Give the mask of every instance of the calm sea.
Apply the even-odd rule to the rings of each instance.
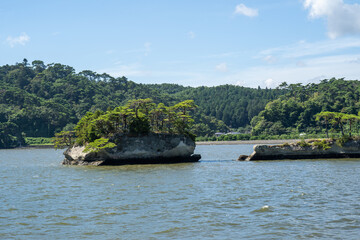
[[[360,161],[352,159],[338,160],[320,160],[241,162],[233,161],[241,154],[251,154],[253,145],[245,145],[205,146],[197,146],[196,152],[202,154],[203,158],[199,163],[194,163],[163,165],[143,165],[100,167],[62,166],[62,151],[50,149],[0,150],[0,239],[312,239],[360,239]]]

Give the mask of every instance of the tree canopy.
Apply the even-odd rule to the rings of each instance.
[[[317,133],[325,131],[328,136],[328,129],[327,127],[330,123],[333,128],[338,129],[343,133],[343,126],[344,122],[348,122],[351,128],[360,110],[360,82],[356,80],[332,79],[328,80],[323,80],[318,84],[313,83],[305,85],[299,84],[290,84],[282,83],[279,87],[287,91],[286,93],[275,100],[268,103],[263,111],[260,112],[256,117],[251,120],[252,130],[253,135],[270,134],[283,134],[296,132]],[[319,124],[327,126],[323,129]]]
[[[262,110],[268,101],[277,98],[284,90],[262,89],[253,89],[229,85],[214,87],[186,87],[175,84],[138,84],[129,80],[125,77],[113,77],[105,73],[100,74],[89,70],[84,70],[78,73],[72,67],[58,63],[45,64],[42,60],[36,60],[29,63],[25,58],[22,62],[11,65],[0,66],[0,123],[8,122],[16,125],[15,129],[16,134],[11,136],[39,137],[51,137],[64,130],[70,130],[87,112],[106,111],[108,107],[115,108],[126,103],[132,99],[144,99],[151,98],[154,104],[164,103],[169,106],[191,98],[199,108],[194,117],[195,122],[192,131],[198,135],[211,136],[216,132],[227,132],[231,128],[245,127],[250,124],[250,120]]]
[[[73,144],[75,142],[79,145],[86,145],[89,150],[97,150],[115,146],[111,139],[117,138],[123,136],[138,136],[147,135],[150,133],[179,134],[188,136],[195,140],[195,136],[191,131],[193,120],[190,114],[193,110],[197,108],[193,100],[187,100],[176,104],[172,106],[166,106],[162,103],[154,104],[152,100],[148,99],[140,99],[130,100],[126,105],[117,107],[113,109],[110,108],[106,111],[98,110],[94,112],[88,112],[84,117],[80,119],[75,128],[76,139],[71,140],[72,132],[68,131],[64,131],[56,135],[56,146],[60,147]]]
[[[162,112],[166,106],[175,105],[188,99],[192,99],[199,109],[193,115],[194,122],[191,131],[198,136],[212,136],[217,132],[226,132],[252,128],[252,136],[273,135],[306,132],[314,133],[327,130],[320,127],[315,115],[321,112],[333,112],[358,115],[360,108],[360,82],[356,80],[332,79],[326,79],[317,84],[313,83],[304,85],[283,83],[276,89],[247,88],[239,86],[227,85],[212,87],[186,87],[175,84],[138,84],[129,80],[125,77],[113,77],[105,73],[97,73],[90,70],[86,70],[76,73],[73,67],[57,63],[46,64],[40,60],[36,60],[30,63],[25,59],[19,64],[0,66],[0,143],[0,148],[17,146],[24,143],[24,137],[53,137],[62,131],[71,131],[79,120],[89,112],[113,110],[119,106],[124,106],[132,99],[152,99],[151,108],[156,105],[157,110],[152,113],[161,122],[165,122]],[[145,102],[132,102],[132,107],[136,113],[136,109],[148,104]],[[167,126],[159,124],[153,127],[160,129]],[[142,131],[146,131],[146,125],[139,125],[143,127]],[[352,128],[357,128],[357,124],[352,124]],[[186,117],[182,116],[181,120],[186,121]],[[132,131],[140,131],[139,128]]]

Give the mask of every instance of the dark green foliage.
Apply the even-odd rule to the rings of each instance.
[[[9,122],[5,122],[1,123],[0,121],[0,149],[5,148],[13,148],[26,145],[23,137],[19,132],[19,128],[15,123]]]
[[[114,78],[105,73],[101,74],[87,70],[76,73],[72,67],[56,63],[46,65],[43,61],[35,60],[31,65],[26,61],[12,65],[0,66],[0,123],[11,122],[18,126],[18,135],[23,133],[28,137],[53,137],[56,132],[71,130],[75,124],[88,112],[106,111],[108,107],[114,108],[125,103],[131,99],[141,99],[152,98],[155,104],[162,102],[171,105],[189,99],[194,99],[199,110],[194,117],[196,124],[193,130],[198,135],[209,136],[219,131],[228,131],[229,126],[233,128],[244,127],[250,123],[251,118],[260,112],[268,101],[274,99],[287,90],[254,89],[228,85],[216,87],[201,87],[195,88],[182,86],[174,84],[155,84],[151,85],[137,84],[124,77]],[[170,111],[166,117],[159,107],[158,118],[163,118],[157,129],[170,128],[163,120],[174,117]],[[181,122],[176,124],[181,128]]]
[[[150,126],[149,119],[144,117],[142,118],[136,118],[131,122],[129,126],[129,130],[130,134],[141,135],[145,135],[149,133],[150,131]]]
[[[250,124],[251,119],[264,109],[265,105],[270,101],[277,98],[282,94],[286,92],[286,90],[276,89],[254,89],[231,85],[224,85],[220,86],[212,87],[182,88],[178,87],[178,92],[173,92],[174,96],[181,100],[189,99],[193,99],[195,103],[199,106],[198,112],[206,116],[213,117],[224,122],[228,127],[235,128],[244,127]],[[198,123],[197,119],[195,119]]]
[[[26,137],[25,140],[26,144],[29,145],[52,145],[54,144],[53,139],[53,138],[36,137]]]
[[[75,132],[73,131],[61,131],[60,133],[56,133],[55,135],[54,142],[53,140],[55,148],[61,148],[65,147],[70,146],[75,142]]]
[[[360,82],[341,79],[324,80],[317,84],[309,84],[305,86],[298,84],[283,84],[276,89],[254,89],[237,86],[227,85],[212,87],[186,87],[174,84],[155,84],[151,85],[137,84],[124,77],[114,78],[105,73],[101,74],[87,70],[76,73],[72,67],[57,63],[45,65],[43,61],[35,60],[31,65],[26,61],[12,65],[0,66],[0,123],[12,123],[16,125],[16,134],[9,134],[21,140],[21,136],[32,137],[54,137],[55,133],[73,130],[74,126],[87,112],[106,111],[109,107],[113,109],[124,104],[132,99],[144,99],[151,98],[158,111],[153,111],[150,122],[157,118],[155,127],[157,131],[169,130],[177,128],[181,129],[182,122],[186,121],[185,115],[180,118],[184,121],[174,122],[175,126],[170,126],[168,120],[175,119],[174,111],[157,105],[163,101],[167,105],[173,105],[187,99],[193,99],[195,104],[199,107],[194,117],[195,123],[190,130],[198,136],[212,137],[215,132],[226,132],[252,125],[252,138],[298,134],[302,132],[314,134],[334,133],[330,126],[338,132],[346,131],[351,127],[350,133],[359,132],[360,128],[356,121],[349,119],[345,125],[335,125],[324,121],[319,125],[314,116],[318,113],[326,111],[357,115],[360,110]],[[126,118],[129,110],[120,109],[109,118],[119,118],[123,119],[117,128],[128,128]],[[103,131],[114,131],[105,124],[103,129],[93,130],[88,133],[88,139],[96,139]],[[92,127],[101,124],[104,119],[92,123]],[[146,132],[146,128],[133,131]],[[7,134],[7,140],[2,142],[12,142]],[[326,123],[329,127],[326,131]],[[344,124],[343,120],[339,121]]]
[[[341,137],[337,139],[337,144],[342,147],[344,144],[352,140],[352,139],[353,138],[348,135],[345,135],[341,136]]]
[[[308,84],[304,86],[301,84],[293,84],[287,85],[285,82],[278,87],[284,89],[286,93],[275,100],[268,103],[263,111],[251,120],[252,130],[252,134],[258,136],[264,134],[288,134],[304,132],[309,133],[325,133],[329,137],[329,127],[332,127],[333,131],[344,133],[346,126],[350,129],[349,133],[356,131],[358,132],[357,115],[360,110],[360,82],[355,80],[334,79],[324,80],[317,84]],[[328,112],[337,113],[329,122]],[[318,115],[321,111],[323,115]]]
[[[195,140],[195,135],[190,131],[193,121],[189,114],[193,110],[197,107],[192,100],[187,100],[179,103],[173,106],[167,107],[161,103],[156,106],[151,99],[138,99],[129,101],[125,106],[116,107],[115,109],[109,108],[104,112],[99,110],[94,113],[89,112],[79,121],[75,127],[76,144],[81,145],[86,145],[86,151],[96,152],[105,148],[111,148],[116,146],[112,141],[116,141],[116,138],[123,136],[139,136],[147,135],[152,132],[157,133],[182,134]],[[55,134],[55,147],[59,147],[68,146],[74,143],[73,132],[65,131]]]

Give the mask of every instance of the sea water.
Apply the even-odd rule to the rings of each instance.
[[[251,154],[253,145],[198,145],[195,152],[203,155],[201,162],[178,164],[114,166],[108,167],[70,166],[60,165],[63,158],[62,150],[43,149],[0,150],[0,239],[310,239],[359,239],[360,235],[360,159],[350,159],[242,162],[235,161],[240,154]]]

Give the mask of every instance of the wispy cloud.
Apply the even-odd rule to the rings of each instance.
[[[147,83],[160,83],[164,82],[179,83],[184,85],[197,86],[211,86],[225,84],[238,84],[247,87],[263,87],[274,88],[283,82],[294,83],[304,83],[317,82],[322,79],[336,77],[344,77],[347,79],[360,79],[360,39],[354,38],[340,38],[336,39],[328,39],[316,42],[299,41],[292,44],[264,50],[259,52],[254,59],[250,59],[254,54],[247,52],[240,54],[240,52],[228,52],[207,56],[200,56],[199,59],[204,58],[212,58],[211,63],[199,66],[192,66],[192,64],[186,61],[180,62],[175,61],[170,64],[166,61],[158,68],[153,68],[149,65],[143,65],[139,62],[131,64],[124,62],[120,62],[107,69],[97,72],[106,72],[116,77],[121,76],[125,76],[132,80]],[[146,53],[145,49],[151,50],[151,43],[141,49],[141,54]],[[250,61],[243,61],[244,57],[248,57]],[[234,66],[229,70],[229,65]],[[178,66],[182,67],[180,70]]]
[[[325,18],[327,22],[328,32],[329,37],[333,39],[343,35],[354,34],[360,34],[360,5],[355,3],[356,4],[346,4],[341,0],[304,0],[304,7],[309,10],[309,16],[312,18]]]
[[[231,72],[222,78],[221,82],[228,82],[232,81],[234,84],[238,83],[243,86],[254,87],[260,86],[275,87],[285,81],[289,83],[302,83],[317,82],[321,79],[336,77],[344,77],[347,79],[360,79],[360,39],[354,38],[339,38],[337,39],[328,39],[323,41],[313,42],[300,41],[293,44],[282,46],[261,51],[254,59],[262,60],[251,67],[240,70],[236,72]],[[263,64],[264,61],[271,64]]]
[[[17,45],[22,45],[24,46],[29,40],[30,42],[30,38],[26,33],[22,33],[22,34],[16,37],[8,36],[6,40],[7,44],[8,43],[11,48],[15,47]]]
[[[225,63],[221,63],[217,65],[216,64],[215,69],[218,71],[223,72],[227,72],[228,70],[227,64]]]
[[[181,83],[175,81],[178,79],[182,81],[181,84],[195,86],[195,84],[202,85],[208,83],[208,78],[205,77],[208,75],[201,72],[181,71],[163,70],[153,69],[149,70],[144,66],[139,63],[135,63],[125,64],[121,61],[114,63],[113,67],[98,70],[97,72],[105,72],[109,74],[114,77],[118,77],[127,76],[130,80],[143,79],[141,82],[147,83]]]
[[[152,43],[150,42],[145,42],[142,47],[140,47],[136,49],[130,49],[123,52],[123,53],[127,54],[132,53],[137,53],[145,55],[143,56],[148,56],[151,52],[152,50],[151,45],[152,47]]]
[[[268,55],[264,57],[263,60],[268,63],[271,64],[276,62],[276,58],[275,57],[271,55]]]
[[[311,43],[304,41],[300,41],[296,43],[279,47],[268,49],[261,51],[258,57],[263,59],[268,56],[272,56],[278,58],[297,58],[313,56],[330,54],[335,53],[338,51],[354,48],[360,48],[360,39],[352,38],[344,38],[340,39],[320,41]]]
[[[250,8],[244,5],[244,4],[240,4],[236,6],[234,13],[236,14],[243,15],[249,17],[254,17],[258,16],[258,9]]]
[[[304,83],[317,82],[321,79],[336,77],[338,78],[343,77],[347,79],[360,79],[360,69],[358,59],[360,59],[360,54],[351,54],[345,55],[319,57],[308,60],[305,64],[290,64],[292,63],[273,66],[258,66],[238,71],[238,72],[228,75],[220,80],[223,82],[228,82],[232,81],[234,84],[239,83],[244,86],[250,87],[265,86],[273,88],[285,81],[289,83]]]
[[[230,52],[218,53],[202,56],[202,58],[232,58],[242,56],[245,54],[245,51],[233,51],[235,52]]]
[[[338,77],[336,78],[344,77],[347,79],[360,79],[360,54],[346,54],[331,56],[321,56],[309,58],[305,60],[291,61],[279,64],[261,64],[256,66],[235,70],[237,69],[228,70],[228,64],[224,62],[214,66],[217,73],[212,69],[182,70],[164,69],[152,69],[139,63],[128,64],[121,62],[116,63],[111,67],[106,69],[102,69],[96,72],[105,72],[115,77],[125,76],[132,80],[147,83],[162,83],[167,82],[193,86],[211,86],[225,84],[233,84],[256,88],[257,86],[272,88],[276,87],[283,82],[292,83],[301,83],[305,84],[318,81],[327,78]]]

